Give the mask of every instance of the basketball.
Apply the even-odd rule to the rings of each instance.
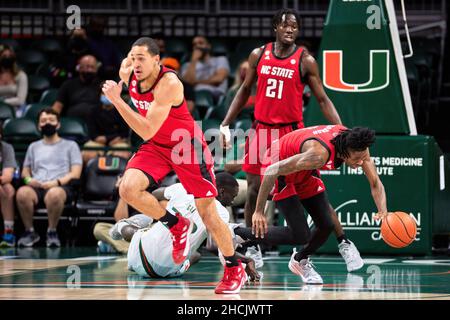
[[[384,241],[390,246],[396,248],[402,248],[407,246],[413,242],[415,238],[417,230],[416,224],[413,218],[408,214],[404,212],[397,211],[390,214],[384,219],[381,225],[381,234]]]

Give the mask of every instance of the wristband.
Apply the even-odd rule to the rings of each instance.
[[[229,129],[229,125],[224,126],[220,125],[220,132],[225,135],[225,140],[226,142],[230,142],[231,138],[231,134]]]
[[[29,175],[27,178],[26,176],[23,180],[26,185],[28,185],[31,181],[32,179]]]

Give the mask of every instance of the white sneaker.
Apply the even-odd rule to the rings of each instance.
[[[259,269],[259,268],[263,267],[264,264],[260,247],[259,245],[255,246],[252,246],[247,248],[247,250],[245,254],[245,256],[253,259],[255,263],[255,268]]]
[[[359,269],[363,267],[364,263],[361,257],[359,252],[356,247],[350,240],[348,244],[347,242],[343,240],[338,246],[340,254],[341,254],[345,261],[347,268],[348,272],[351,272]]]
[[[323,284],[323,281],[321,277],[314,269],[314,267],[309,257],[307,259],[303,259],[299,262],[294,259],[296,252],[295,249],[292,255],[288,266],[291,271],[295,274],[300,276],[303,282],[307,284]]]

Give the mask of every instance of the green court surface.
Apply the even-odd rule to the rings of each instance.
[[[450,299],[450,257],[365,257],[365,266],[356,272],[347,273],[344,262],[340,256],[314,256],[312,260],[324,280],[324,285],[304,285],[298,277],[290,272],[287,266],[290,256],[264,257],[264,266],[259,270],[264,274],[260,283],[249,283],[238,296],[214,295],[213,289],[222,275],[222,268],[217,257],[206,255],[181,278],[151,279],[143,278],[127,270],[126,256],[114,255],[98,255],[95,248],[84,248],[36,249],[26,248],[0,250],[0,299],[143,299],[186,300],[209,299],[266,300],[270,299],[295,300],[383,299]]]

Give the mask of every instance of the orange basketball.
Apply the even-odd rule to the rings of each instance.
[[[383,220],[381,226],[381,234],[383,239],[386,243],[392,247],[397,248],[402,248],[407,246],[413,242],[415,238],[417,230],[416,224],[413,218],[405,212],[401,212],[397,211],[390,214],[385,218]]]

